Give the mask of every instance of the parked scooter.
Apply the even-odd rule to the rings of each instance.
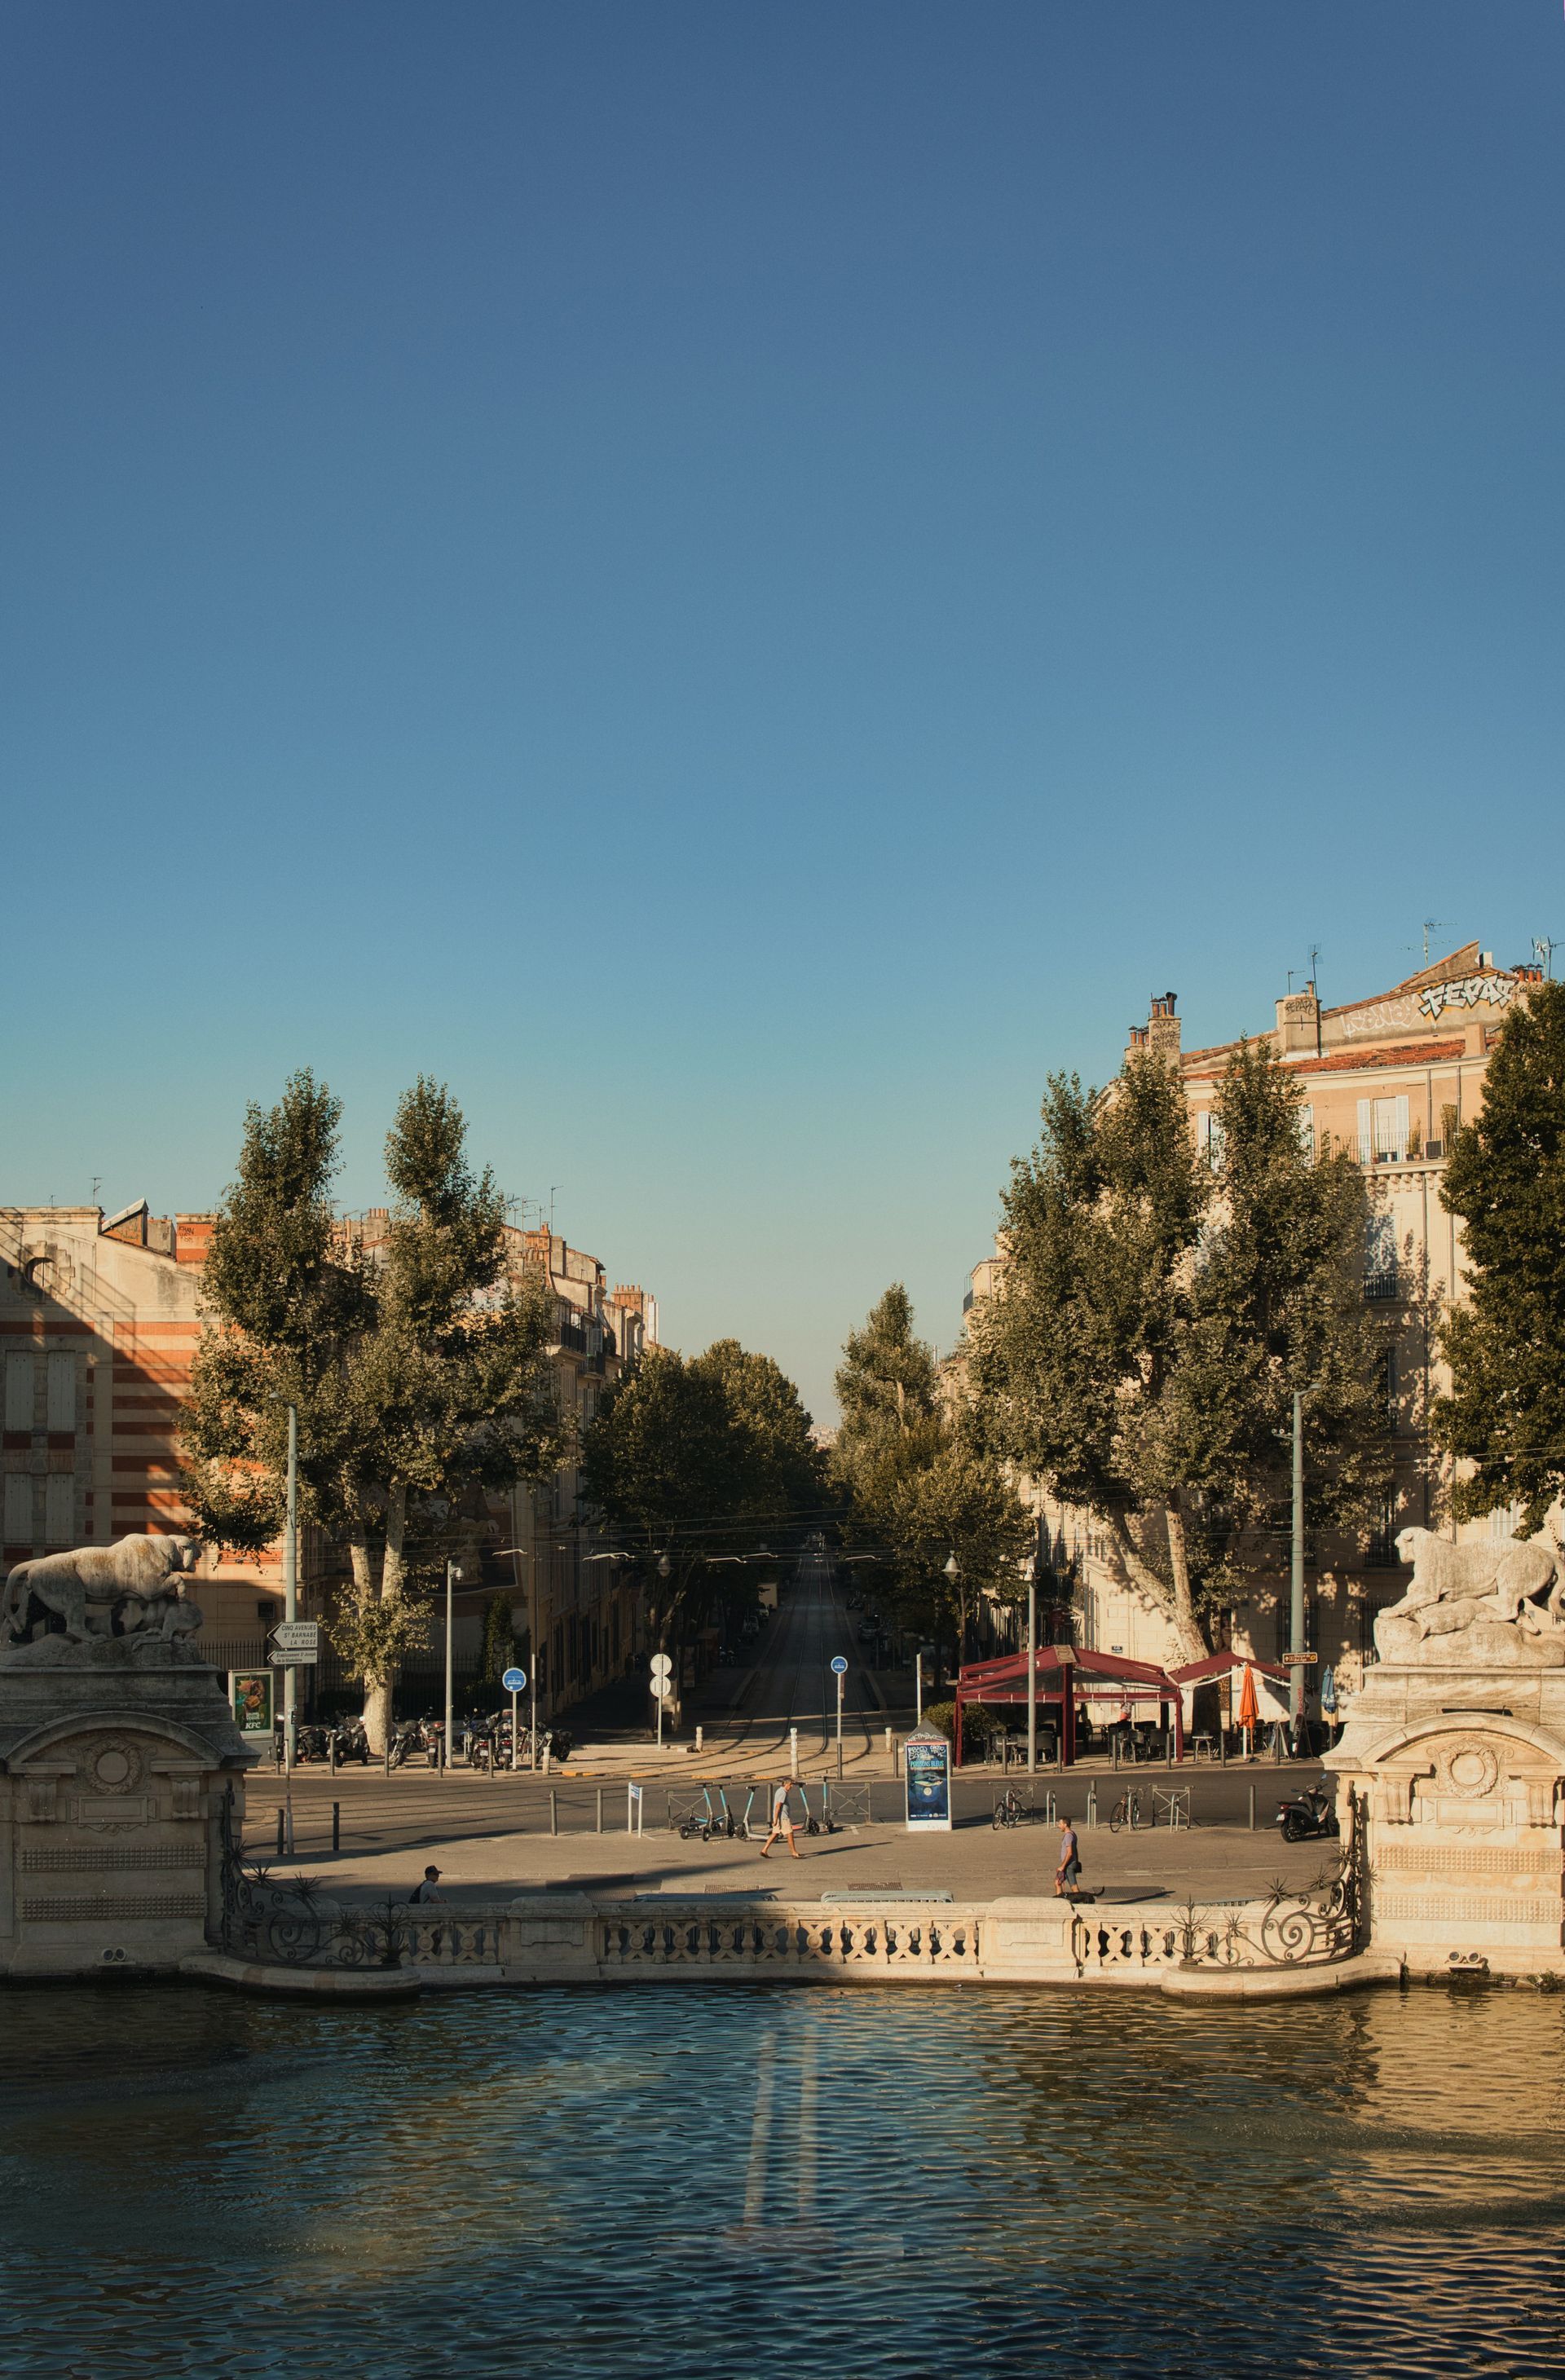
[[[1276,1817],[1285,1841],[1297,1842],[1315,1838],[1334,1837],[1340,1833],[1333,1794],[1324,1777],[1318,1785],[1309,1786],[1280,1804]]]

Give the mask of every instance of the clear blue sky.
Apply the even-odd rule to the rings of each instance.
[[[345,1202],[371,1204],[394,1095],[420,1069],[456,1088],[480,1156],[623,1278],[659,1293],[667,1336],[690,1349],[728,1331],[778,1354],[824,1416],[842,1333],[897,1276],[943,1344],[1049,1068],[1108,1075],[1151,991],[1177,988],[1191,1040],[1259,1025],[1316,941],[1328,1000],[1365,994],[1411,969],[1425,916],[1512,960],[1565,926],[1561,865],[1565,40],[1559,0],[829,0],[829,5],[70,5],[6,9],[0,185],[4,271],[5,795],[0,1199],[204,1206],[230,1176],[243,1106],[309,1062],[347,1101]]]

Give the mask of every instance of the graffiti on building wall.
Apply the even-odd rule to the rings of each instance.
[[[1429,1019],[1437,1018],[1447,1007],[1474,1007],[1484,1002],[1498,1007],[1508,1006],[1516,991],[1516,980],[1513,977],[1492,974],[1474,974],[1428,987],[1420,996],[1419,1007]]]

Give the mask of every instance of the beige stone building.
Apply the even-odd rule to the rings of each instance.
[[[1539,977],[1535,965],[1500,966],[1474,941],[1378,994],[1323,1008],[1312,984],[1276,1001],[1273,1018],[1247,1037],[1272,1045],[1299,1080],[1304,1101],[1301,1125],[1313,1149],[1348,1148],[1368,1175],[1375,1213],[1365,1264],[1365,1295],[1382,1306],[1393,1329],[1386,1380],[1396,1462],[1395,1486],[1368,1546],[1311,1545],[1307,1576],[1307,1641],[1348,1680],[1373,1651],[1374,1614],[1403,1593],[1408,1576],[1393,1543],[1399,1529],[1438,1520],[1438,1475],[1425,1424],[1430,1398],[1443,1385],[1432,1339],[1440,1304],[1463,1293],[1462,1234],[1438,1195],[1450,1135],[1480,1109],[1486,1065],[1507,1012]],[[1178,1657],[1161,1615],[1114,1573],[1107,1540],[1089,1514],[1057,1506],[1034,1490],[1058,1572],[1071,1578],[1080,1640],[1132,1658],[1162,1662]],[[1214,1103],[1233,1043],[1184,1051],[1174,993],[1153,997],[1146,1024],[1131,1028],[1127,1052],[1158,1051],[1181,1066],[1197,1146],[1216,1166],[1222,1145]],[[1287,1646],[1287,1549],[1280,1546],[1278,1571],[1258,1576],[1251,1595],[1223,1618],[1219,1635],[1261,1658],[1274,1658]],[[1003,1248],[972,1273],[966,1306],[992,1292]],[[1448,1536],[1510,1535],[1511,1514],[1502,1512]]]
[[[200,1281],[212,1215],[153,1216],[144,1200],[106,1218],[98,1208],[0,1208],[0,1383],[4,1392],[0,1560],[6,1567],[50,1548],[184,1529],[189,1519],[180,1493],[180,1424],[201,1323]],[[577,1474],[567,1467],[543,1490],[491,1504],[474,1530],[483,1580],[460,1597],[455,1632],[460,1671],[476,1670],[486,1604],[502,1592],[514,1606],[526,1658],[536,1629],[540,1708],[552,1713],[620,1673],[637,1648],[638,1580],[601,1545],[577,1514]],[[609,1287],[603,1265],[554,1232],[509,1230],[514,1268],[543,1269],[555,1297],[556,1330],[551,1354],[562,1406],[586,1427],[607,1383],[658,1336],[657,1301],[639,1287]],[[225,1665],[245,1666],[263,1658],[265,1633],[282,1615],[281,1549],[255,1557],[204,1553],[198,1589],[208,1656]],[[346,1555],[320,1532],[306,1530],[301,1549],[301,1608],[309,1617],[323,1612],[346,1574]],[[357,1246],[372,1248],[390,1218],[374,1208],[342,1226]],[[318,1682],[339,1682],[339,1666],[328,1651]],[[429,1650],[431,1677],[443,1665],[443,1647]]]

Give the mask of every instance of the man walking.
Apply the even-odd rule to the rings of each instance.
[[[771,1800],[770,1828],[759,1855],[763,1859],[769,1855],[771,1844],[781,1836],[785,1837],[791,1856],[796,1859],[801,1856],[795,1841],[795,1824],[790,1806],[791,1779],[782,1779],[775,1786]]]
[[[1081,1874],[1076,1833],[1069,1817],[1062,1814],[1059,1820],[1061,1856],[1055,1877],[1055,1897],[1074,1898],[1080,1880]]]

